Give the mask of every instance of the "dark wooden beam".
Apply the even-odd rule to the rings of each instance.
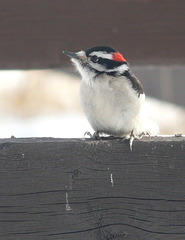
[[[0,0],[0,69],[33,68],[53,68],[62,67],[70,63],[65,56],[60,56],[62,50],[75,51],[88,48],[97,45],[109,45],[114,47],[123,53],[128,62],[135,64],[169,64],[178,63],[180,64],[185,62],[185,54],[184,50],[185,34],[184,28],[185,16],[184,12],[185,6],[185,0],[180,0],[176,1],[172,0],[162,0],[158,1],[148,0],[130,0],[114,1],[110,0],[102,1],[97,0],[89,1],[83,0],[79,1],[67,0],[44,1],[40,0],[27,1],[21,0]]]
[[[119,240],[155,240],[180,240],[185,239],[185,200],[184,196],[185,176],[185,166],[184,162],[185,150],[185,137],[174,137],[164,138],[159,137],[155,138],[146,138],[134,141],[133,152],[129,151],[128,142],[120,139],[105,139],[96,141],[89,139],[54,139],[50,138],[16,139],[0,139],[0,240],[9,240],[42,239],[47,240],[63,239],[68,240],[110,240],[114,239]]]

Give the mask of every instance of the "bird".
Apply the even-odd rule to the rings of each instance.
[[[158,127],[152,120],[148,118],[145,106],[145,95],[143,87],[141,83],[131,70],[129,64],[120,52],[113,48],[108,46],[98,46],[76,52],[63,51],[63,53],[69,57],[82,77],[80,85],[79,98],[80,104],[84,113],[92,128],[95,131],[93,135],[88,133],[92,138],[98,138],[103,134],[130,140],[129,141],[130,151],[132,151],[133,139],[139,139],[145,135],[157,135],[159,131]]]

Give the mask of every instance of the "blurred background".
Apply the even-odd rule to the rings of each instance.
[[[75,71],[69,59],[62,54],[62,50],[73,51],[84,50],[92,46],[103,45],[111,46],[120,51],[130,64],[133,71],[140,80],[145,90],[146,96],[146,103],[148,114],[160,127],[160,134],[185,134],[185,33],[184,28],[185,16],[184,12],[185,6],[184,0],[175,1],[171,0],[106,0],[82,1],[66,0],[44,1],[38,0],[32,1],[14,0],[0,0],[1,7],[0,16],[0,28],[1,32],[0,43],[0,137],[4,138],[13,136],[18,137],[82,137],[86,131],[93,132],[81,110],[78,100],[80,77]]]

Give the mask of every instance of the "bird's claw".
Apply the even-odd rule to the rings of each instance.
[[[84,133],[84,136],[87,135],[91,138],[95,140],[99,140],[100,138],[99,132],[97,131],[93,133],[93,135],[89,132],[88,131]]]
[[[133,142],[135,138],[138,138],[134,135],[133,131],[133,129],[130,134],[129,143],[130,151],[132,152],[133,148],[132,145],[133,147]]]
[[[88,131],[87,130],[84,134],[84,138],[86,135],[89,136],[91,138],[93,138],[93,135]]]
[[[132,152],[132,148],[134,139],[135,139],[134,135],[131,135],[129,141],[129,145],[131,153]]]
[[[139,136],[135,135],[134,134],[132,129],[129,140],[130,151],[132,152],[133,148],[132,149],[134,139],[141,139],[142,137],[148,135],[146,136],[150,137],[150,134],[147,132],[142,132]]]
[[[147,132],[142,132],[138,137],[138,139],[143,138],[141,137],[148,135],[146,136],[150,137],[150,134]]]

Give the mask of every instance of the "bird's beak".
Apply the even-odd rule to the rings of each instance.
[[[63,51],[64,54],[71,58],[75,59],[79,59],[79,55],[78,57],[77,53],[73,52]]]

